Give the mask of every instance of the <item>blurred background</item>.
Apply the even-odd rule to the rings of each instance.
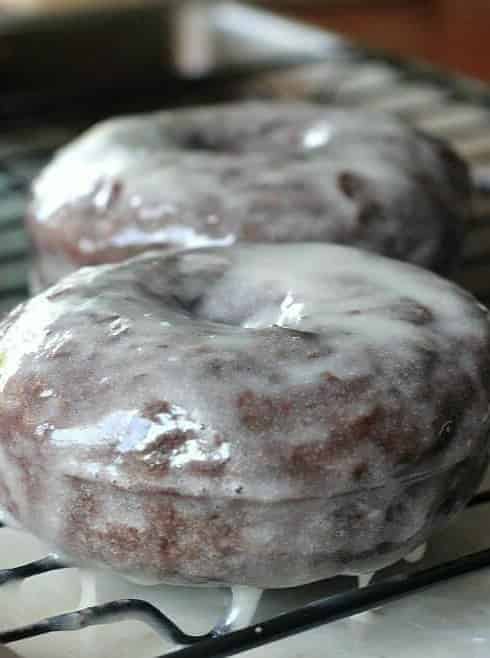
[[[3,84],[58,84],[83,78],[93,81],[144,76],[166,67],[170,61],[177,60],[180,68],[190,74],[199,74],[214,63],[216,45],[206,32],[205,25],[209,11],[237,3],[205,0],[0,0],[0,68]],[[490,0],[264,0],[248,3],[348,36],[358,42],[404,56],[424,59],[442,68],[490,81]]]
[[[490,0],[317,0],[271,0],[267,4],[278,9],[288,15],[302,19],[350,36],[359,41],[378,48],[383,48],[401,55],[423,58],[439,66],[490,81]]]

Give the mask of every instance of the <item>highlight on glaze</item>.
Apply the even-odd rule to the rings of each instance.
[[[13,311],[0,325],[0,427],[0,504],[12,517],[76,563],[106,567],[151,582],[240,585],[262,589],[297,585],[340,573],[369,573],[410,554],[463,507],[478,485],[488,459],[489,389],[489,330],[487,312],[469,293],[427,271],[355,249],[330,245],[243,245],[148,253],[121,264],[82,269]]]
[[[418,132],[395,117],[375,112],[301,103],[246,102],[234,104],[118,118],[98,124],[59,152],[33,184],[33,198],[26,221],[36,251],[32,286],[38,291],[80,266],[119,261],[151,248],[231,245],[235,242],[330,242],[356,246],[443,272],[450,272],[458,260],[463,236],[463,220],[469,211],[470,183],[467,167],[446,144]]]

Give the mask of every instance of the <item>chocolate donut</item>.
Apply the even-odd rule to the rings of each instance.
[[[470,189],[467,167],[445,144],[414,131],[398,119],[380,113],[323,107],[302,103],[249,103],[130,117],[103,122],[61,151],[35,182],[27,223],[35,249],[34,288],[43,288],[79,266],[115,262],[154,247],[228,245],[236,241],[280,242],[323,241],[357,246],[447,274],[457,262]]]
[[[77,563],[93,564],[154,581],[202,584],[233,583],[265,588],[293,586],[336,574],[377,570],[410,552],[463,507],[478,485],[488,459],[490,339],[487,312],[469,293],[425,270],[351,248],[331,245],[254,245],[147,253],[123,263],[82,269],[13,311],[0,325],[0,504],[10,516]]]

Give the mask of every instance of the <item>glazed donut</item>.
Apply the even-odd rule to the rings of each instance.
[[[467,211],[470,186],[466,166],[445,144],[416,132],[394,117],[363,111],[327,108],[303,103],[244,103],[233,105],[114,119],[97,126],[60,152],[35,182],[27,223],[35,251],[34,289],[44,288],[79,266],[115,262],[151,248],[177,246],[228,245],[236,241],[280,242],[323,241],[353,245],[443,272],[449,272],[457,261],[462,239],[462,220]]]
[[[76,563],[93,564],[151,582],[207,584],[227,583],[270,588],[293,586],[336,574],[377,570],[410,552],[463,507],[478,485],[488,459],[490,339],[487,312],[469,293],[425,270],[351,248],[331,245],[246,245],[146,253],[124,263],[81,269],[13,311],[0,326],[0,504],[10,516]]]

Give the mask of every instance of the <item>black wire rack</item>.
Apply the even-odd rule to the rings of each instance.
[[[490,304],[490,91],[485,85],[465,79],[448,76],[423,65],[407,62],[343,44],[330,57],[291,61],[286,67],[270,61],[267,74],[250,69],[218,74],[193,82],[169,78],[138,86],[105,89],[26,90],[10,89],[0,94],[0,316],[27,296],[29,246],[23,227],[23,217],[32,179],[57,148],[96,120],[118,113],[150,110],[163,107],[215,102],[247,96],[297,97],[321,103],[337,102],[393,111],[427,131],[449,140],[472,166],[474,182],[474,209],[468,222],[463,265],[458,280],[486,304]],[[431,586],[490,566],[490,548],[425,568],[394,574],[366,587],[348,589],[243,629],[232,630],[228,615],[205,635],[190,636],[156,607],[140,599],[122,599],[48,618],[27,626],[0,632],[0,642],[5,644],[52,632],[83,629],[89,626],[130,619],[140,619],[178,647],[171,655],[181,658],[214,658],[230,656],[378,607]],[[0,572],[0,587],[14,581],[69,567],[54,554],[39,560]],[[474,496],[469,508],[490,503],[490,490]]]
[[[190,635],[183,630],[157,607],[141,599],[120,599],[47,618],[25,626],[0,632],[0,644],[8,644],[50,633],[81,630],[93,626],[130,620],[138,620],[148,625],[163,638],[170,641],[180,648],[171,653],[177,658],[224,658],[238,654],[364,612],[369,611],[452,579],[490,567],[490,548],[406,574],[399,573],[362,588],[354,588],[313,601],[306,605],[242,629],[232,630],[232,605],[223,619],[219,621],[210,632],[202,635]],[[16,581],[27,579],[47,572],[71,568],[56,555],[52,554],[38,560],[13,568],[0,570],[0,587]],[[484,491],[476,495],[468,504],[468,508],[490,503],[490,491]]]

